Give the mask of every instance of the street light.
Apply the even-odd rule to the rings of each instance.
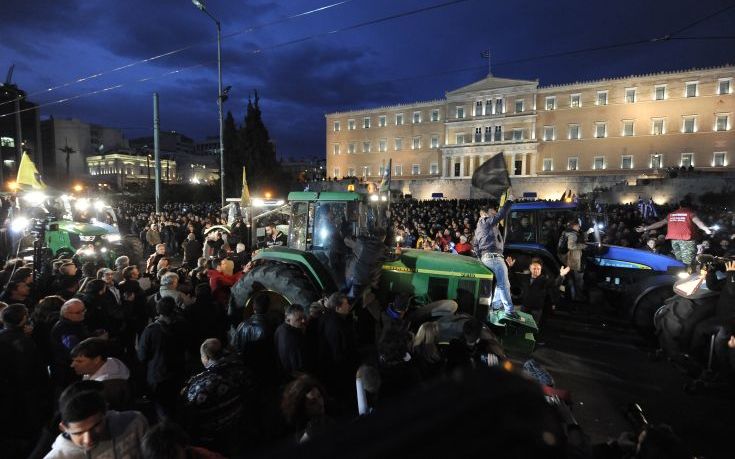
[[[218,76],[218,96],[217,101],[218,105],[219,127],[220,159],[220,171],[221,197],[221,207],[225,207],[225,190],[224,181],[225,177],[224,162],[223,127],[223,115],[222,106],[224,95],[222,89],[221,51],[221,24],[207,9],[204,3],[200,0],[192,0],[194,6],[211,18],[215,22],[217,31],[217,54]]]

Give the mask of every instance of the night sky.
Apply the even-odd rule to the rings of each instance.
[[[506,1],[476,0],[301,0],[279,1],[209,0],[208,10],[223,23],[223,85],[233,87],[225,107],[241,123],[249,92],[258,89],[264,119],[281,157],[324,156],[325,113],[441,98],[446,92],[487,76],[487,63],[479,57],[482,50],[491,48],[495,76],[540,80],[542,85],[669,70],[734,63],[735,39],[668,40],[552,58],[539,57],[573,50],[619,44],[664,36],[733,4],[733,0],[647,0],[620,0],[613,2],[569,0]],[[123,129],[129,139],[152,134],[152,92],[159,92],[162,129],[179,131],[197,140],[217,133],[215,23],[186,0],[4,0],[0,20],[0,79],[15,62],[14,82],[29,93],[33,102],[45,103],[122,84],[121,88],[42,108],[42,116],[71,117]],[[735,36],[735,7],[682,31],[674,37]],[[49,92],[43,90],[184,47],[185,51]],[[445,3],[449,5],[356,28],[352,26]],[[287,17],[330,5],[337,6],[291,19]],[[179,73],[160,76],[193,65]]]

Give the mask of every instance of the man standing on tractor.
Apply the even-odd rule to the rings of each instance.
[[[700,228],[705,234],[710,235],[711,231],[696,215],[687,201],[684,200],[679,203],[679,208],[672,212],[664,219],[652,224],[639,226],[635,231],[642,232],[647,231],[667,226],[666,240],[671,240],[672,251],[675,258],[688,265],[691,265],[697,253],[694,224]]]
[[[493,207],[489,206],[480,209],[480,215],[475,232],[475,237],[473,243],[478,257],[484,265],[490,269],[496,277],[496,286],[491,307],[493,310],[503,309],[508,316],[516,316],[511,296],[509,276],[503,253],[504,245],[503,235],[498,227],[500,222],[505,218],[512,204],[513,196],[508,193],[508,198],[502,208],[496,211]]]

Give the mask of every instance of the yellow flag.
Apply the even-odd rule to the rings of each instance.
[[[40,175],[35,165],[26,152],[24,152],[22,156],[18,170],[16,181],[18,185],[26,185],[39,190],[45,189],[46,185],[42,180]]]
[[[241,202],[241,206],[250,206],[250,195],[246,177],[246,169],[243,165],[242,178],[242,187]]]

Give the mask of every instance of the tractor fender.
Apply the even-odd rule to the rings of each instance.
[[[649,293],[657,289],[664,287],[671,287],[671,296],[674,296],[673,287],[675,281],[675,277],[667,274],[659,274],[661,275],[650,276],[645,278],[641,281],[630,286],[627,295],[631,300],[631,310],[634,310],[642,299]]]
[[[548,268],[551,272],[558,272],[560,266],[559,265],[556,255],[551,253],[546,246],[541,244],[523,243],[510,243],[505,245],[504,250],[504,255],[508,256],[514,253],[521,253],[524,255],[531,257],[540,257],[544,262],[544,266]]]
[[[331,274],[327,268],[322,264],[314,254],[285,247],[271,247],[271,248],[260,250],[252,258],[253,261],[262,260],[271,260],[283,263],[296,265],[302,270],[314,285],[327,295],[337,291],[337,287]]]

